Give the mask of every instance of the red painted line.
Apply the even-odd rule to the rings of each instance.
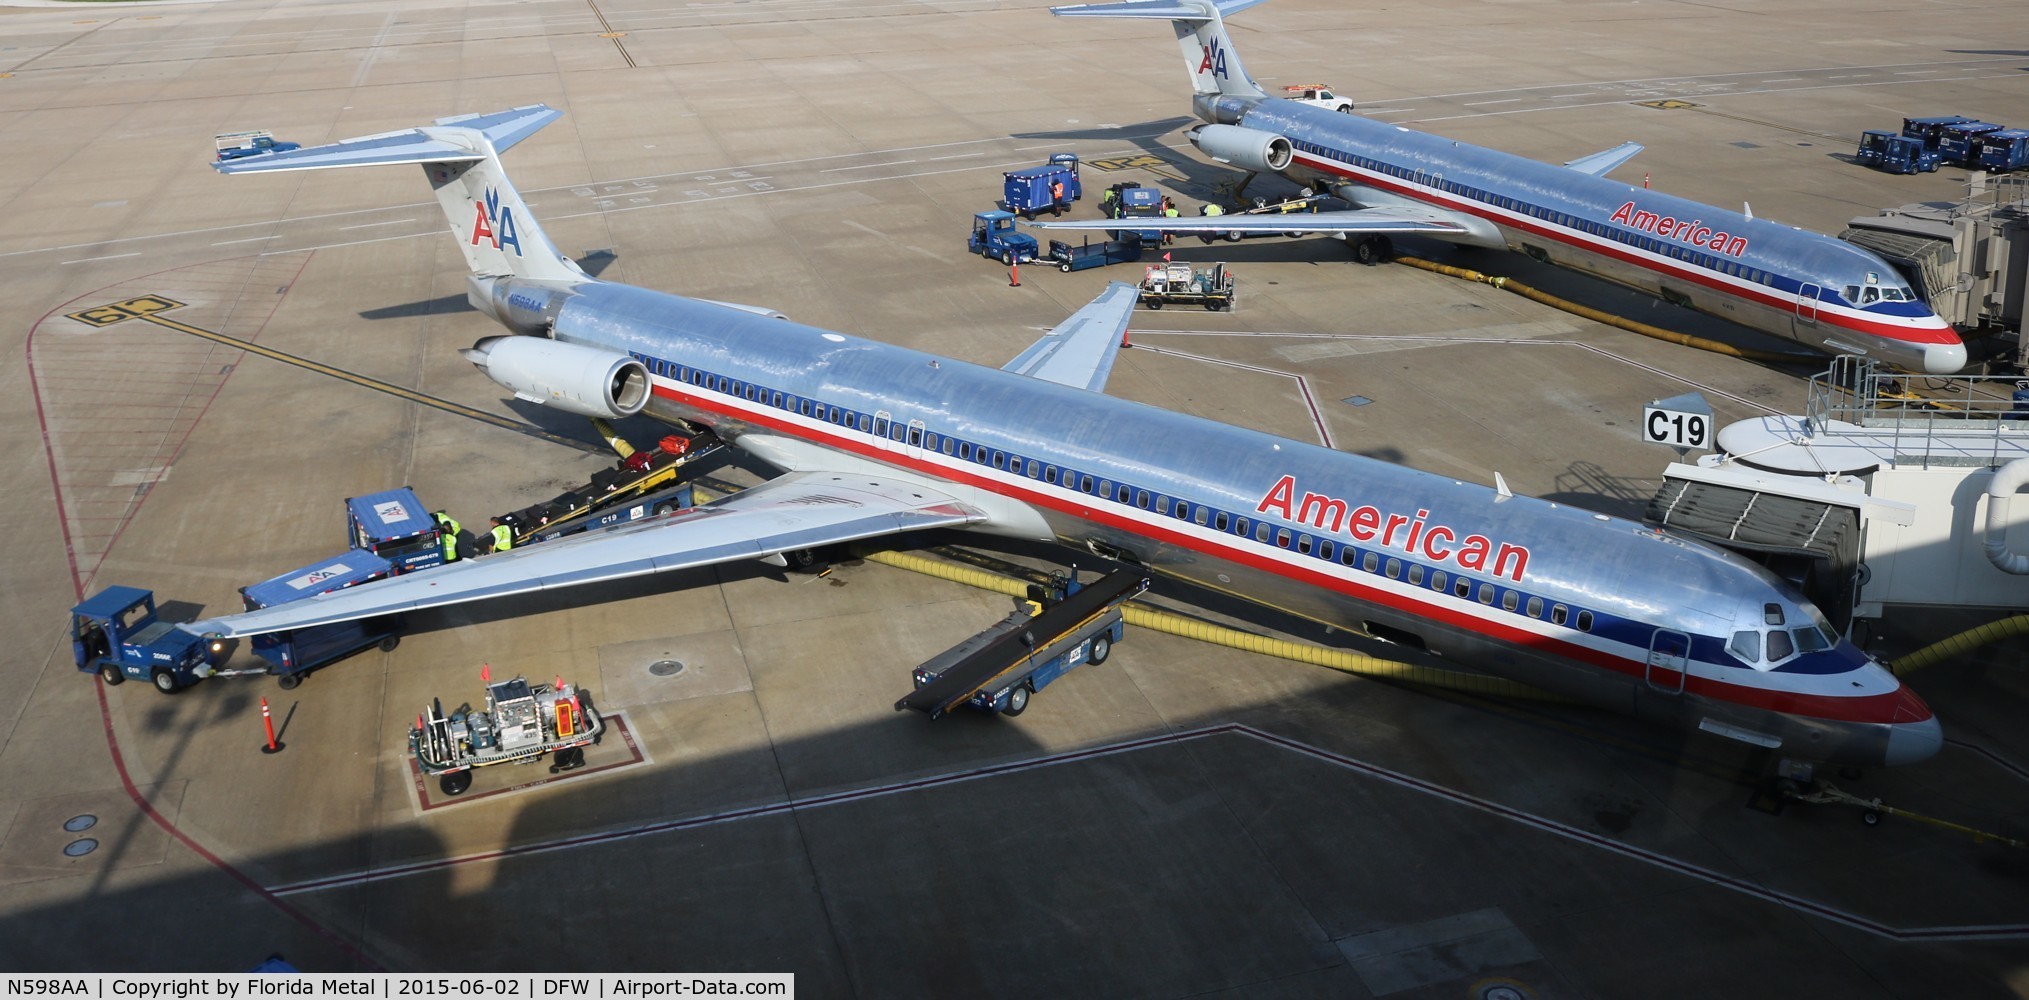
[[[198,856],[299,923],[329,941],[369,971],[387,971],[357,947],[289,903],[190,837],[143,796],[126,766],[112,718],[105,684],[93,678],[107,748],[125,794],[146,817]],[[25,342],[30,384],[57,506],[57,513],[77,600],[84,599],[84,580],[79,571],[72,535],[66,522],[63,492],[42,395],[35,379],[33,359],[35,329],[64,308],[98,292],[94,290],[49,310],[31,328]],[[172,273],[176,268],[141,276],[145,278]],[[308,262],[307,254],[297,278]]]

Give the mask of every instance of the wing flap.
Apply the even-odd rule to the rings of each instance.
[[[1138,297],[1136,287],[1122,282],[1111,282],[1106,290],[1004,366],[1004,370],[1076,388],[1102,392],[1121,346],[1123,335]]]
[[[917,483],[831,473],[794,474],[698,507],[315,596],[261,610],[203,620],[182,627],[198,633],[235,637],[324,625],[401,612],[767,556],[783,552],[936,527],[985,521],[986,514]]]

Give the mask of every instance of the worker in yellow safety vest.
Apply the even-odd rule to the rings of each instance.
[[[461,524],[453,518],[445,511],[439,510],[432,515],[439,529],[439,539],[444,563],[456,562],[458,558],[458,547]]]
[[[491,519],[493,527],[490,532],[493,553],[509,551],[513,545],[513,529],[502,522],[501,518],[495,517]]]
[[[1201,215],[1206,216],[1222,216],[1225,212],[1224,208],[1216,202],[1205,204],[1201,209]]]

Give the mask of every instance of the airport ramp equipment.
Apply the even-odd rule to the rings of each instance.
[[[897,710],[916,709],[935,719],[969,701],[981,708],[1013,715],[1026,708],[1027,696],[1082,662],[1100,662],[1121,628],[1120,606],[1149,587],[1148,575],[1138,568],[1123,568],[1082,587],[1072,577],[1060,599],[1034,603],[1040,611],[1017,613],[924,663],[915,672],[919,687],[894,705]]]

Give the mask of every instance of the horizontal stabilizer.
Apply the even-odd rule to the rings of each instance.
[[[413,163],[475,162],[487,159],[487,150],[470,148],[446,136],[427,135],[424,129],[410,129],[343,140],[333,143],[213,163],[214,168],[226,174]],[[543,105],[534,105],[498,112],[438,119],[437,125],[481,131],[496,152],[505,150],[561,116],[561,112]]]
[[[1564,167],[1593,176],[1602,176],[1634,157],[1646,147],[1634,142],[1626,142],[1616,147],[1564,163]]]
[[[1210,19],[1209,10],[1215,6],[1218,14],[1223,17],[1250,8],[1266,0],[1219,0],[1216,4],[1205,2],[1177,2],[1173,0],[1126,0],[1122,2],[1051,7],[1051,12],[1056,16],[1134,18],[1193,21]]]
[[[1002,368],[1007,371],[1081,389],[1102,391],[1121,346],[1123,335],[1139,295],[1134,285],[1113,281],[1094,301],[1082,308]]]
[[[1340,233],[1368,235],[1399,234],[1457,234],[1469,232],[1465,226],[1438,213],[1414,214],[1397,207],[1276,215],[1239,215],[1091,220],[1057,220],[1031,223],[1034,228],[1091,230],[1154,231],[1199,235]]]

